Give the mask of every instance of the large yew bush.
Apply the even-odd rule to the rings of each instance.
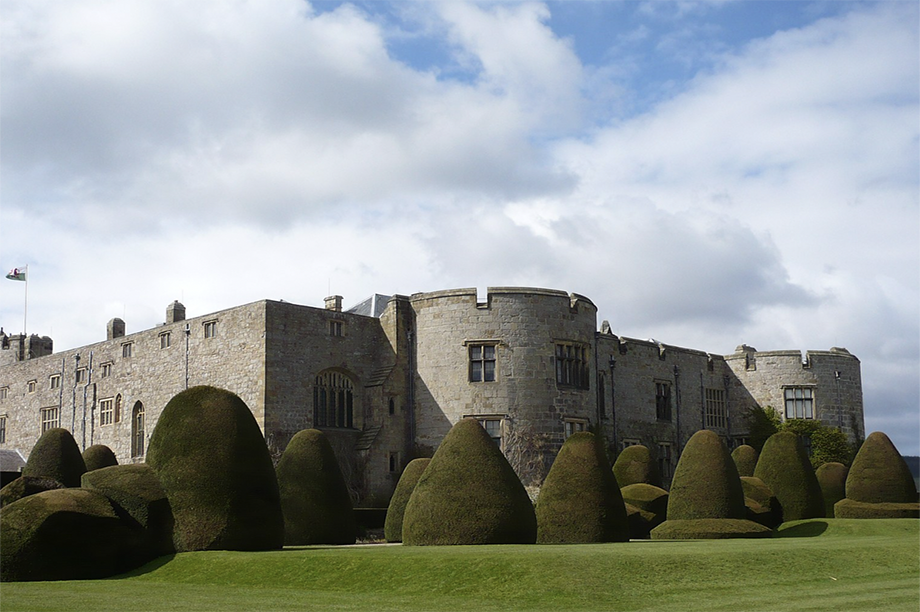
[[[732,451],[731,456],[738,470],[739,476],[744,477],[753,477],[758,459],[758,452],[754,447],[745,444],[739,446]]]
[[[799,436],[787,431],[781,431],[771,436],[765,443],[753,475],[761,479],[773,492],[780,505],[783,522],[813,518],[820,518],[825,516],[824,502],[822,492],[811,463]]]
[[[261,550],[282,548],[284,535],[284,525],[275,471],[260,429],[248,407],[239,397],[228,391],[206,386],[198,386],[179,393],[165,407],[152,434],[146,458],[165,490],[175,518],[174,543],[178,552],[213,549],[234,550]]]
[[[118,465],[117,459],[113,451],[106,445],[99,444],[88,447],[82,454],[87,472],[111,466]]]
[[[625,448],[618,456],[613,467],[613,472],[620,487],[624,487],[634,484],[644,483],[662,487],[662,480],[657,463],[648,448],[642,445],[633,445]]]
[[[86,466],[78,446],[72,435],[68,430],[61,428],[53,428],[44,432],[33,447],[26,464],[23,468],[22,475],[56,480],[66,487],[79,487],[82,474],[86,472]]]
[[[568,438],[558,454],[542,486],[536,505],[536,515],[538,528],[537,541],[541,543],[583,543],[625,541],[629,539],[629,528],[623,498],[602,446],[591,432],[578,432]]]
[[[475,419],[465,418],[454,425],[442,441],[411,495],[405,511],[403,523],[403,543],[411,545],[490,544],[535,543],[537,529],[535,513],[526,491],[512,468],[498,447]]]
[[[829,462],[821,465],[816,471],[816,477],[820,486],[825,506],[825,516],[831,518],[835,516],[834,506],[837,502],[846,497],[845,487],[849,469],[841,463],[837,462]]]
[[[331,444],[323,432],[315,429],[301,430],[290,440],[281,457],[276,469],[284,517],[285,545],[332,544],[353,544],[356,539],[356,524],[349,492]]]
[[[409,499],[420,477],[430,462],[430,458],[417,458],[409,462],[404,470],[398,482],[388,507],[385,522],[384,532],[385,538],[388,542],[401,542],[405,509]]]
[[[917,492],[915,484],[906,463],[887,435],[881,432],[874,432],[866,438],[853,461],[847,476],[845,488],[846,498],[835,503],[835,517],[841,518],[920,518],[920,505],[917,500]]]

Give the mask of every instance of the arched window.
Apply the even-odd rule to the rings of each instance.
[[[314,427],[334,427],[353,428],[354,400],[354,386],[350,378],[345,374],[334,371],[325,371],[316,376],[314,390]]]
[[[131,452],[131,457],[139,457],[144,455],[145,449],[145,410],[142,403],[139,401],[135,403],[132,411]]]

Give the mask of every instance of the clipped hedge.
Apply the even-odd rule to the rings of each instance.
[[[48,490],[52,490],[64,488],[64,485],[57,481],[52,479],[30,476],[20,476],[3,487],[0,491],[0,508],[25,497]]]
[[[200,550],[264,550],[281,548],[284,540],[284,525],[275,471],[260,429],[248,407],[239,397],[228,391],[206,386],[197,386],[179,393],[165,407],[152,434],[146,458],[165,490],[175,518],[174,542],[177,552]]]
[[[417,458],[409,462],[401,475],[389,504],[387,511],[384,529],[385,539],[389,542],[401,542],[405,509],[409,499],[420,477],[430,462],[430,458]]]
[[[757,450],[753,447],[749,445],[740,445],[732,451],[731,456],[741,477],[752,477],[759,457]]]
[[[91,446],[85,450],[82,454],[87,472],[111,466],[118,465],[117,459],[113,451],[106,445],[99,444]]]
[[[834,505],[835,518],[848,519],[915,519],[920,518],[920,503],[915,502],[909,503],[895,503],[889,502],[873,503],[861,502],[844,498]]]
[[[700,430],[695,433],[687,443],[681,455],[673,477],[669,497],[666,521],[651,531],[652,539],[724,538],[737,537],[769,537],[773,530],[745,518],[747,514],[742,485],[735,465],[727,448],[716,433],[708,430]]]
[[[606,456],[603,446],[599,444],[593,433],[577,432],[566,440],[556,458],[541,488],[535,510],[537,522],[537,542],[542,543],[582,543],[627,541],[629,537],[629,525],[622,495]]]
[[[330,442],[322,431],[314,429],[299,431],[290,441],[279,460],[276,470],[284,519],[284,544],[289,545],[330,544],[353,544],[356,539],[356,525],[351,499],[343,476]]]
[[[837,502],[846,497],[845,491],[845,487],[849,469],[841,463],[835,462],[829,462],[821,465],[816,471],[816,477],[820,486],[825,506],[825,516],[831,518],[835,516],[835,512],[834,507]]]
[[[139,566],[154,558],[147,554],[142,544],[144,536],[139,529],[133,529],[121,519],[107,498],[97,492],[74,488],[66,488],[37,493],[6,506],[0,516],[0,581],[19,581],[97,579],[119,574]]]
[[[917,502],[917,490],[908,466],[887,435],[882,432],[873,432],[866,439],[861,446],[850,468],[846,481],[846,498],[855,501],[867,503],[906,503]]]
[[[56,480],[66,487],[79,487],[82,474],[86,472],[86,466],[76,441],[68,430],[61,428],[53,428],[44,432],[33,447],[26,464],[22,470],[22,475]]]
[[[781,431],[771,436],[765,443],[753,475],[761,479],[773,492],[780,505],[782,522],[813,518],[821,518],[825,516],[824,501],[820,486],[804,447],[798,436],[792,432]]]
[[[633,445],[625,448],[618,456],[613,467],[613,472],[620,487],[643,483],[661,487],[662,480],[657,463],[648,448],[642,445]]]
[[[153,558],[174,552],[173,537],[174,518],[166,493],[152,468],[144,463],[139,464],[115,465],[87,472],[82,476],[82,488],[100,493],[130,517],[145,533],[145,545]]]
[[[621,493],[626,506],[629,517],[630,535],[631,539],[649,539],[650,531],[665,521],[667,516],[668,492],[661,488],[647,483],[636,483],[622,488]]]
[[[403,543],[410,545],[492,544],[535,543],[537,526],[533,506],[522,484],[498,447],[474,418],[464,418],[454,425],[442,441],[411,495],[406,507],[403,523]]]
[[[759,478],[743,476],[740,478],[745,498],[745,503],[747,510],[747,518],[772,529],[782,523],[780,506],[771,489]]]

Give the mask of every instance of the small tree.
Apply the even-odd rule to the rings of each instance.
[[[747,416],[749,428],[749,444],[759,453],[761,452],[765,443],[771,436],[779,431],[783,424],[782,420],[778,412],[769,406],[763,408],[758,406],[750,410]]]

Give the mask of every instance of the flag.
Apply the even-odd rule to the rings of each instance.
[[[21,281],[27,281],[27,268],[13,268],[6,276],[7,279]]]

